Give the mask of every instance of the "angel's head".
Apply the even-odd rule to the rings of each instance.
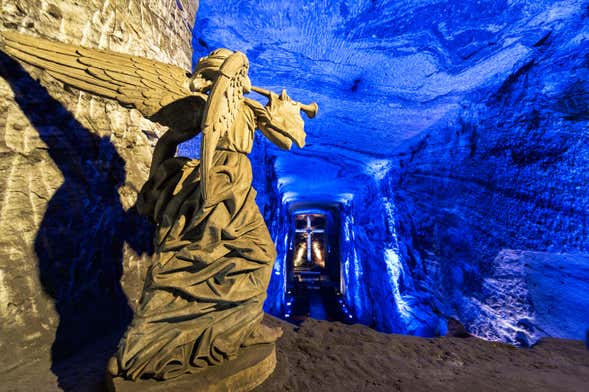
[[[219,75],[220,69],[227,59],[236,52],[230,50],[225,48],[221,48],[211,52],[206,56],[200,58],[197,64],[190,82],[190,87],[192,91],[205,92],[210,89],[217,79]],[[249,78],[246,79],[249,85]]]

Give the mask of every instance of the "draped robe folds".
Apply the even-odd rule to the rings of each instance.
[[[138,210],[153,219],[158,226],[155,241],[156,257],[148,272],[141,300],[133,320],[119,346],[117,357],[122,376],[129,379],[145,378],[168,379],[187,373],[192,373],[236,356],[240,347],[259,324],[263,315],[262,307],[276,254],[274,245],[255,201],[256,192],[251,185],[252,169],[247,155],[251,150],[254,129],[253,114],[244,106],[237,117],[232,128],[219,143],[214,155],[210,181],[212,198],[204,206],[201,194],[199,161],[176,157],[164,161],[141,190],[137,204]]]

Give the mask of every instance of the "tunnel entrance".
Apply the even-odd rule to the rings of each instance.
[[[353,320],[347,309],[341,294],[341,271],[337,241],[339,226],[331,213],[327,211],[298,212],[293,215],[294,224],[292,240],[287,265],[288,274],[286,300],[287,310],[286,317],[294,322],[301,322],[308,317],[324,320],[348,322]]]

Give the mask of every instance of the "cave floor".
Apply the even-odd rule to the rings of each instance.
[[[280,320],[268,317],[268,324],[282,326],[284,333],[277,346],[278,364],[275,373],[255,392],[294,391],[384,391],[470,391],[535,391],[589,391],[589,352],[581,341],[557,339],[546,339],[529,349],[487,341],[472,337],[466,338],[443,337],[430,339],[404,335],[384,334],[364,326],[308,319],[298,328]]]
[[[299,327],[272,317],[267,317],[267,324],[283,327],[284,333],[277,346],[278,364],[275,373],[255,392],[298,391],[449,391],[534,391],[587,391],[589,384],[589,352],[581,341],[554,339],[547,339],[528,349],[481,340],[473,337],[465,338],[444,337],[432,339],[380,333],[364,326],[308,319]],[[103,391],[103,367],[110,353],[100,352],[101,343],[96,344],[53,368],[59,379],[49,369],[49,364],[43,359],[31,360],[28,366],[22,366],[0,375],[0,391]]]

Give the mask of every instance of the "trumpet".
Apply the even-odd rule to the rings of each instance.
[[[299,105],[300,109],[310,118],[314,118],[317,114],[318,110],[318,105],[315,101],[309,104],[303,104],[296,101],[292,101]],[[272,94],[276,94],[272,92],[272,91],[255,86],[251,86],[251,90],[266,97],[270,99]]]

